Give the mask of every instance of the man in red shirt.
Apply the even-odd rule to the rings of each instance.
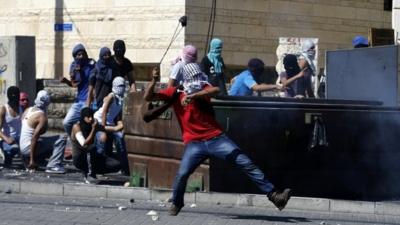
[[[280,210],[285,207],[291,195],[291,190],[277,191],[272,184],[266,179],[264,174],[233,141],[232,141],[223,133],[222,129],[215,119],[213,109],[210,103],[210,98],[219,92],[219,88],[211,86],[207,81],[206,75],[202,73],[198,64],[194,63],[188,63],[182,69],[184,90],[180,92],[179,87],[172,87],[162,90],[158,93],[154,93],[154,87],[158,79],[158,73],[157,69],[153,70],[153,78],[145,93],[145,101],[169,100],[173,99],[173,106],[176,116],[181,128],[185,147],[179,170],[176,175],[173,187],[172,205],[169,211],[170,215],[177,215],[184,205],[184,194],[188,178],[201,163],[210,157],[216,157],[227,161],[235,165],[248,175],[251,180],[266,194],[271,202]],[[178,95],[176,99],[174,95],[178,90]]]

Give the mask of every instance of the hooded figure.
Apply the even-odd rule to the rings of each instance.
[[[310,40],[306,40],[302,45],[302,51],[301,55],[307,62],[309,67],[312,71],[313,72],[312,76],[314,76],[316,74],[316,70],[314,62],[316,53],[315,46],[314,42],[313,42]]]
[[[214,38],[210,43],[210,50],[207,56],[210,61],[214,66],[214,70],[216,74],[221,74],[223,71],[223,63],[221,55],[222,51],[223,44],[222,40],[218,39],[219,38]]]
[[[113,79],[112,75],[111,60],[111,53],[110,49],[106,47],[102,47],[100,50],[99,54],[99,58],[95,66],[97,71],[96,78],[96,79],[101,80],[106,83],[111,83]]]
[[[182,60],[186,63],[193,63],[197,61],[197,48],[195,46],[191,45],[187,45],[183,48],[182,53]]]
[[[50,96],[47,91],[43,90],[42,90],[37,93],[37,96],[34,102],[34,106],[44,111],[45,112],[47,112],[47,108],[50,103]]]
[[[209,84],[207,80],[207,76],[202,72],[198,64],[196,63],[189,63],[182,67],[183,78],[183,82],[184,92],[187,94],[192,94],[202,90],[205,84]]]
[[[89,62],[87,53],[85,48],[82,44],[78,44],[73,48],[72,55],[74,59],[73,64],[75,70],[76,68],[77,67],[82,67],[86,65]],[[78,56],[79,51],[80,52],[82,52],[82,56]],[[71,66],[72,68],[72,65]]]

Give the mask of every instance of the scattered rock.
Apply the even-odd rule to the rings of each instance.
[[[194,208],[198,206],[194,203],[190,205],[190,208]]]
[[[131,198],[130,201],[131,205],[133,203],[135,203],[135,199]]]
[[[6,194],[11,194],[12,193],[12,189],[11,188],[7,188],[5,191]]]
[[[127,209],[127,207],[125,206],[120,206],[119,205],[118,210],[122,211]]]
[[[130,186],[130,182],[125,182],[123,186],[125,187],[129,187]]]

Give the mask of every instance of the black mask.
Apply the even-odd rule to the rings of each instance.
[[[113,49],[115,56],[120,57],[124,57],[125,51],[126,53],[126,48],[125,44],[123,40],[117,40],[114,42]]]
[[[289,54],[284,57],[283,62],[286,73],[288,77],[289,79],[300,72],[300,68],[297,61],[297,57],[296,56],[292,54]]]
[[[81,128],[82,133],[85,138],[87,138],[90,133],[92,129],[92,125],[91,123],[87,123],[84,119],[86,117],[93,117],[94,112],[93,111],[91,108],[87,107],[86,107],[81,110],[81,114],[79,122],[79,124]]]
[[[7,93],[8,103],[11,107],[15,106],[19,106],[19,99],[20,91],[18,87],[14,86],[10,86],[7,90]]]

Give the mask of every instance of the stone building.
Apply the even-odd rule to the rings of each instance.
[[[359,34],[367,36],[369,28],[391,28],[392,15],[386,0],[218,0],[148,0],[144,1],[134,0],[12,0],[0,0],[0,36],[27,35],[36,36],[36,78],[57,78],[67,74],[68,66],[72,59],[71,50],[76,43],[83,43],[87,48],[90,56],[97,59],[99,49],[103,46],[111,47],[114,39],[124,39],[127,45],[127,56],[135,65],[138,80],[145,80],[149,68],[158,64],[167,47],[178,24],[178,19],[183,15],[188,15],[188,25],[179,35],[168,52],[161,66],[163,81],[167,80],[170,60],[176,56],[183,45],[191,43],[199,48],[199,57],[204,56],[208,33],[225,40],[223,55],[229,70],[227,75],[232,76],[237,70],[243,68],[250,57],[258,57],[264,60],[268,66],[274,66],[276,62],[275,53],[279,37],[313,37],[319,39],[319,61],[324,62],[324,50],[350,48],[352,38]],[[66,24],[64,31],[55,31],[56,24]],[[209,31],[213,24],[214,30]],[[68,32],[68,26],[73,29]]]

